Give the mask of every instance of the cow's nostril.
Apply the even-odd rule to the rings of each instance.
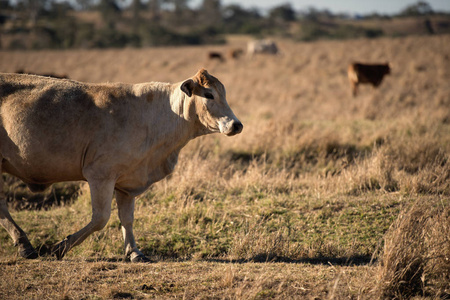
[[[233,125],[233,132],[235,133],[239,133],[241,132],[243,128],[243,124],[240,122],[235,122]]]

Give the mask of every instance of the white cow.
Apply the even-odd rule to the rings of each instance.
[[[24,181],[32,191],[39,191],[56,182],[82,180],[87,181],[90,188],[92,207],[92,219],[84,228],[66,238],[52,248],[52,252],[59,260],[73,247],[79,244],[94,232],[102,229],[110,219],[112,198],[115,190],[119,216],[125,242],[125,253],[134,262],[149,261],[137,248],[132,228],[135,196],[141,194],[153,183],[162,179],[173,171],[180,151],[191,139],[202,135],[217,132],[230,136],[240,133],[244,127],[228,106],[225,96],[225,89],[220,81],[203,69],[193,77],[176,84],[154,82],[138,84],[92,84],[30,75],[0,74],[0,149],[1,171],[14,175]],[[3,189],[3,180],[0,175],[0,222],[12,238],[22,257],[34,259],[38,256],[24,232],[14,221],[9,213]]]
[[[275,55],[279,53],[278,47],[277,46],[275,42],[271,40],[256,40],[248,42],[247,47],[247,54],[250,58],[251,57],[256,54],[268,54]]]

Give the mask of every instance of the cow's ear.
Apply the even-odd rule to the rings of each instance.
[[[183,82],[181,86],[181,90],[185,93],[190,97],[192,96],[194,89],[195,82],[191,79],[187,79],[187,80]]]

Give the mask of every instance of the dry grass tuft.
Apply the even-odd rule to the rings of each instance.
[[[380,298],[390,298],[403,299],[415,296],[429,296],[446,299],[450,296],[450,205],[437,201],[433,202],[420,200],[409,209],[401,213],[390,229],[385,238],[385,244],[378,272],[378,284],[377,288]]]
[[[351,184],[349,195],[359,195],[369,191],[381,190],[387,192],[399,191],[409,193],[449,196],[450,192],[450,156],[444,141],[448,132],[441,127],[433,124],[424,127],[419,124],[412,128],[407,125],[403,128],[393,127],[391,132],[381,139],[382,143],[375,145],[373,149],[360,156],[354,165],[345,172]]]
[[[233,246],[230,252],[230,258],[235,259],[244,259],[245,261],[266,262],[286,257],[292,257],[291,248],[292,248],[286,235],[281,229],[275,232],[268,233],[260,226],[255,224],[246,230],[241,232],[236,235],[233,242]]]

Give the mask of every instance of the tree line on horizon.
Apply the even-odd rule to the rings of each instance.
[[[340,20],[363,19],[387,19],[405,17],[421,17],[439,14],[448,16],[449,13],[436,13],[427,2],[421,1],[407,7],[395,15],[370,14],[355,17],[345,14],[334,14],[328,10],[321,10],[311,7],[297,12],[289,2],[275,6],[264,13],[256,8],[247,9],[237,4],[222,5],[220,0],[203,0],[199,6],[194,9],[190,4],[190,0],[132,0],[128,4],[121,0],[78,0],[70,1],[48,0],[0,0],[0,49],[32,49],[109,48],[181,45],[222,44],[226,42],[224,36],[230,34],[242,34],[251,35],[257,38],[268,36],[288,38],[299,41],[311,41],[319,39],[339,39],[364,37],[373,38],[385,35],[382,29],[339,22]]]

